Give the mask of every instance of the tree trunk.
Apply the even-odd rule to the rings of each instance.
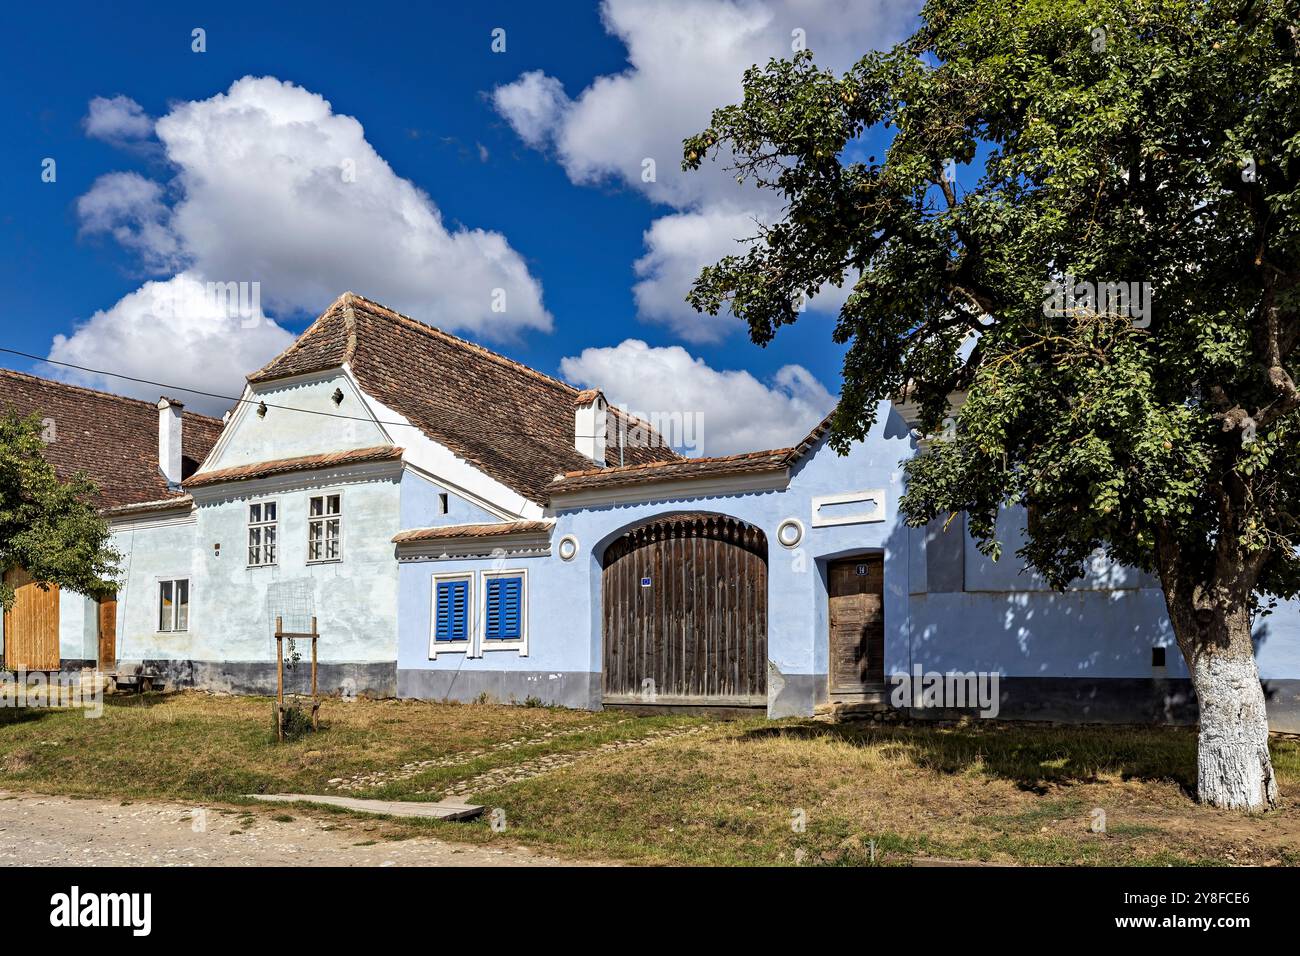
[[[1250,638],[1249,615],[1243,610],[1217,622],[1229,631],[1214,641],[1198,640],[1189,664],[1199,704],[1198,771],[1198,800],[1220,808],[1259,811],[1276,806],[1277,787],[1268,747],[1268,725],[1264,696]]]
[[[1179,542],[1165,527],[1158,527],[1156,557],[1170,621],[1192,678],[1199,706],[1198,767],[1198,800],[1220,808],[1262,812],[1277,805],[1277,785],[1270,757],[1267,714],[1251,637],[1254,590],[1263,561],[1262,553],[1246,554],[1231,546],[1236,537],[1221,530],[1210,580],[1197,580],[1185,563]],[[1234,510],[1225,507],[1221,523],[1235,528]]]

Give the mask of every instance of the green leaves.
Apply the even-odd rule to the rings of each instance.
[[[109,529],[91,503],[96,487],[81,475],[65,482],[58,478],[44,456],[40,425],[36,418],[22,419],[11,413],[0,414],[0,571],[16,567],[25,569],[36,581],[58,584],[62,588],[88,595],[113,589],[119,555],[109,545]],[[0,606],[11,609],[14,596],[11,586],[0,584]]]
[[[741,104],[716,110],[709,130],[687,141],[686,167],[732,155],[740,177],[784,194],[789,213],[755,249],[702,270],[688,299],[703,311],[731,308],[761,344],[798,318],[791,296],[831,282],[851,286],[833,337],[848,346],[832,441],[841,449],[870,430],[878,401],[907,390],[921,404],[924,431],[938,431],[953,392],[968,393],[956,434],[908,464],[909,488],[901,503],[911,523],[966,510],[971,531],[990,554],[998,508],[1028,503],[1035,516],[1023,555],[1057,585],[1068,583],[1096,547],[1129,564],[1155,570],[1158,536],[1195,581],[1209,581],[1243,554],[1263,554],[1259,588],[1275,595],[1299,593],[1300,397],[1295,349],[1300,341],[1300,64],[1296,0],[1241,4],[1195,0],[930,0],[916,35],[892,51],[868,54],[842,78],[817,69],[810,53],[748,70]],[[1141,316],[1109,303],[1053,317],[1044,313],[1045,286],[1076,281],[1147,284],[1149,312]],[[846,163],[839,158],[862,131],[873,127],[894,133],[882,163]]]

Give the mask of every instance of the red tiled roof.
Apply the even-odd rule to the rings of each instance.
[[[296,472],[329,468],[368,462],[396,460],[402,457],[404,449],[389,445],[261,462],[201,472],[184,482],[186,489],[222,483],[255,479]]]
[[[590,469],[565,473],[556,477],[551,484],[552,495],[582,490],[640,483],[691,479],[782,470],[787,467],[790,448],[719,457],[687,458],[672,462],[660,462],[602,469]]]
[[[576,388],[491,351],[393,311],[353,293],[346,293],[333,303],[289,349],[247,379],[254,385],[348,364],[365,391],[412,422],[422,433],[533,502],[545,504],[549,484],[555,474],[590,467],[592,462],[574,448],[574,402],[581,393]],[[657,440],[622,449],[624,463],[680,460],[680,456]],[[608,428],[607,459],[619,461],[617,419],[627,417],[612,409],[614,427]]]
[[[101,509],[103,515],[110,518],[118,518],[157,512],[169,511],[193,505],[193,498],[188,494],[181,494],[176,496],[154,501],[142,502],[122,505]]]
[[[397,544],[421,541],[507,536],[512,534],[548,532],[553,526],[553,522],[538,520],[522,520],[505,522],[451,525],[426,528],[405,530],[394,536],[392,541]]]
[[[87,475],[100,489],[94,503],[104,509],[184,497],[182,492],[169,488],[158,466],[158,410],[155,402],[141,401],[0,368],[0,413],[13,409],[23,416],[34,414],[54,420],[55,440],[46,445],[45,456],[60,477],[66,480],[79,471]],[[220,420],[186,411],[183,415],[182,462],[184,477],[194,473],[215,443],[223,426]]]
[[[829,430],[833,415],[833,410],[796,446],[718,457],[681,458],[674,461],[646,463],[600,469],[589,468],[557,475],[550,485],[551,495],[602,488],[653,482],[684,480],[734,475],[781,471],[797,463]]]

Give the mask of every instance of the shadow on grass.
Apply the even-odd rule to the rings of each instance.
[[[981,721],[945,726],[918,724],[825,724],[803,723],[753,728],[739,735],[742,742],[779,738],[826,741],[879,750],[883,756],[908,758],[918,768],[944,774],[980,773],[1013,782],[1023,789],[1043,794],[1050,785],[1097,782],[1102,776],[1117,775],[1126,780],[1175,782],[1187,795],[1196,792],[1196,735],[1191,729],[1167,727],[1069,727],[997,723]]]
[[[156,691],[141,693],[128,693],[106,694],[104,698],[105,707],[129,709],[134,708],[150,708],[164,704],[174,695],[168,692]]]
[[[53,712],[50,708],[29,707],[0,708],[0,726],[14,725],[42,720]]]

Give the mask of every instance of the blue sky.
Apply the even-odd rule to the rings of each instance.
[[[4,15],[10,44],[0,102],[13,134],[3,154],[0,276],[11,316],[0,339],[4,347],[225,393],[347,287],[504,352],[548,373],[602,387],[619,403],[707,413],[710,453],[780,443],[810,423],[838,389],[840,350],[830,340],[834,306],[813,309],[766,350],[750,344],[738,322],[698,319],[679,303],[697,266],[738,239],[748,215],[772,215],[771,200],[730,185],[722,168],[689,178],[678,171],[680,138],[701,128],[709,107],[733,100],[743,64],[788,49],[798,30],[821,60],[840,69],[867,49],[898,40],[911,20],[911,5],[872,0],[756,0],[752,2],[612,0],[611,4],[474,4],[220,4],[193,8],[11,5]],[[200,279],[260,282],[267,326],[252,332],[202,316],[142,316],[143,290],[180,273]],[[347,191],[332,181],[340,154],[358,152],[362,189]],[[87,383],[148,397],[157,389],[82,376]],[[488,309],[489,292],[500,286],[510,294],[504,315]],[[52,369],[3,354],[0,364],[49,375]],[[90,103],[108,99],[96,130],[86,126]],[[57,162],[55,182],[40,179],[46,158]],[[191,50],[195,27],[205,30],[206,51]],[[504,29],[505,52],[492,51],[495,29]],[[655,182],[644,182],[645,159],[655,162]]]

